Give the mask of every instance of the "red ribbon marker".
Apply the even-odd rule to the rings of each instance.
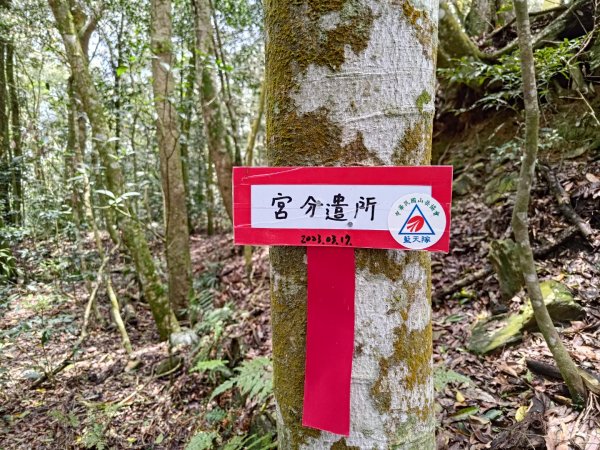
[[[350,431],[350,392],[354,338],[355,264],[354,248],[316,247],[307,247],[308,283],[305,383],[302,425],[342,435],[348,436]]]

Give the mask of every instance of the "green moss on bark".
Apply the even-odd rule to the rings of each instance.
[[[343,438],[338,441],[337,441],[329,448],[332,450],[360,450],[360,448],[356,446],[348,446],[345,439]]]
[[[432,134],[433,127],[431,114],[423,111],[422,118],[407,128],[401,141],[395,148],[392,156],[392,160],[395,165],[420,165],[424,161],[429,162],[431,158]],[[420,155],[420,148],[423,148],[423,154]]]
[[[400,275],[409,264],[416,264],[424,270],[427,282],[427,288],[425,294],[429,303],[431,292],[430,262],[429,255],[424,252],[412,252],[406,254],[404,261],[400,264],[388,260],[387,268],[384,273],[391,279],[401,284],[402,291],[406,293],[406,298],[399,299],[391,297],[388,301],[396,308],[405,322],[395,329],[394,349],[391,356],[379,359],[379,376],[374,384],[371,392],[376,406],[382,414],[389,414],[392,406],[392,399],[388,385],[390,381],[392,367],[406,366],[406,373],[403,379],[395,380],[403,384],[403,388],[407,390],[414,390],[420,386],[424,386],[432,375],[431,355],[432,351],[432,329],[430,323],[422,329],[411,330],[406,322],[409,317],[409,312],[411,305],[420,300],[416,296],[424,293],[416,288],[422,284],[407,281]],[[415,415],[425,422],[433,417],[433,403],[420,407],[408,407],[407,415]],[[364,266],[375,275],[381,272],[382,264],[378,264],[372,260]]]
[[[318,437],[321,432],[301,426],[304,387],[306,308],[306,278],[305,249],[301,247],[272,247],[270,251],[271,264],[273,268],[271,282],[271,309],[273,329],[274,391],[285,430],[279,430],[282,441],[292,444],[289,448],[295,449],[310,437]]]
[[[435,54],[435,47],[432,40],[433,32],[435,28],[427,12],[416,8],[411,2],[410,0],[402,0],[400,3],[403,10],[404,16],[408,21],[414,30],[417,38],[421,45],[423,50],[423,54],[428,58],[432,58]]]

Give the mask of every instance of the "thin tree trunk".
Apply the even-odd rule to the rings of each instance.
[[[435,76],[437,2],[420,3],[426,9],[418,9],[409,2],[378,0],[329,2],[322,0],[306,3],[266,0],[266,27],[267,138],[270,166],[422,165],[430,162]],[[274,373],[274,391],[277,404],[280,449],[320,449],[329,448],[430,450],[435,448],[435,421],[432,372],[432,338],[430,296],[430,257],[428,253],[356,249],[356,330],[351,392],[351,430],[348,438],[301,427],[305,355],[306,305],[306,253],[303,247],[272,247],[270,251]]]
[[[11,165],[12,183],[12,201],[13,223],[18,226],[22,225],[24,208],[23,207],[22,170],[22,150],[21,127],[19,101],[14,71],[16,58],[14,52],[14,46],[13,42],[8,42],[6,54],[6,79],[8,86],[9,101],[10,105],[11,125],[12,157]]]
[[[231,128],[231,138],[233,142],[233,152],[229,152],[233,155],[233,164],[237,166],[242,165],[241,147],[239,143],[239,130],[236,115],[233,104],[233,98],[231,92],[230,82],[228,73],[220,68],[227,65],[227,61],[225,55],[219,29],[216,11],[212,0],[207,0],[210,8],[214,29],[214,33],[212,33],[214,55],[216,59],[221,61],[221,67],[217,68],[221,84],[223,96],[223,101],[229,117]]]
[[[253,122],[248,136],[245,157],[245,166],[252,166],[254,158],[254,149],[258,133],[262,120],[264,109],[266,86],[264,80],[261,84],[258,103],[258,109],[257,114]],[[253,247],[248,245],[244,247],[244,256],[246,272],[250,279],[252,272],[252,259]]]
[[[4,224],[11,223],[10,186],[11,179],[10,174],[10,145],[9,126],[8,103],[7,99],[8,93],[6,79],[6,63],[7,44],[4,37],[0,36],[0,219]]]
[[[110,143],[110,130],[104,108],[93,83],[68,4],[67,0],[48,0],[63,41],[76,88],[91,126],[95,145],[105,170],[106,186],[118,198],[123,192],[123,174],[119,163],[115,160]],[[162,284],[156,270],[144,232],[129,206],[124,204],[125,213],[120,223],[123,234],[123,239],[135,263],[136,271],[141,283],[145,299],[149,304],[161,339],[166,339],[171,332],[179,331],[179,326],[170,306]]]
[[[528,212],[531,186],[534,178],[538,147],[539,117],[539,111],[530,25],[527,4],[527,0],[513,0],[516,17],[519,45],[520,49],[526,122],[524,155],[521,166],[519,183],[512,216],[512,225],[515,237],[520,250],[520,263],[529,296],[537,323],[567,385],[574,401],[578,402],[586,397],[586,390],[582,379],[578,372],[577,368],[563,344],[548,312],[541,291],[529,238],[528,221]]]
[[[218,186],[224,206],[230,220],[232,220],[232,171],[233,163],[231,154],[227,148],[227,137],[223,120],[220,101],[217,90],[217,82],[214,74],[215,68],[210,66],[204,58],[197,57],[197,74],[200,78],[198,84],[201,90],[201,105],[205,129],[205,134],[210,155],[215,168]],[[193,0],[195,15],[196,37],[196,45],[202,55],[212,55],[214,51],[211,35],[212,31],[210,16],[210,7],[207,0]]]
[[[211,157],[210,152],[208,152],[206,162],[206,177],[205,181],[206,197],[206,205],[207,227],[206,231],[208,236],[212,236],[214,233],[214,215],[215,205],[213,191],[213,166]]]
[[[245,166],[252,166],[254,158],[254,151],[256,140],[261,123],[264,111],[265,101],[266,86],[264,80],[261,84],[258,103],[258,110],[255,118],[253,122],[248,136],[245,157]]]
[[[188,228],[191,232],[193,228],[192,223],[192,196],[190,184],[190,156],[189,152],[191,137],[191,132],[192,118],[194,110],[193,105],[193,101],[196,83],[196,58],[197,58],[194,45],[192,43],[190,50],[192,55],[185,79],[185,88],[182,93],[181,100],[184,106],[184,117],[182,122],[181,131],[182,137],[180,146],[181,152],[183,177],[188,215]],[[196,180],[200,183],[202,181]]]
[[[173,74],[174,59],[171,48],[172,25],[171,20],[171,0],[152,0],[151,5],[152,24],[151,29],[151,45],[154,57],[152,61],[154,100],[157,113],[157,133],[160,157],[161,175],[165,207],[165,220],[166,224],[165,241],[168,276],[169,300],[177,312],[187,309],[191,288],[191,264],[187,206],[179,139],[179,127],[177,111],[171,100],[175,94],[175,84]]]

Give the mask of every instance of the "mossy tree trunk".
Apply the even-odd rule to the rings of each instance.
[[[437,39],[437,1],[418,2],[385,0],[315,0],[308,2],[266,0],[266,27],[267,145],[269,164],[275,166],[423,165],[430,162]],[[305,353],[306,305],[306,253],[303,247],[273,247],[270,252],[271,264],[274,388],[277,405],[280,449],[354,448],[359,449],[433,449],[435,421],[432,376],[432,344],[430,298],[430,259],[428,253],[356,249],[356,328],[351,394],[351,432],[348,438],[301,427]]]
[[[496,22],[496,11],[499,9],[496,0],[472,0],[471,7],[465,21],[466,31],[472,36],[479,36],[492,30],[493,30]]]
[[[11,180],[10,173],[10,141],[9,128],[8,93],[6,78],[6,66],[7,42],[4,35],[4,29],[0,29],[0,221],[6,224],[11,222],[10,185]]]
[[[23,213],[22,165],[22,155],[21,120],[15,73],[16,56],[14,52],[14,42],[8,41],[6,49],[6,79],[8,87],[8,95],[10,107],[11,125],[11,145],[12,149],[11,174],[12,202],[13,224],[18,226],[22,225]]]
[[[123,174],[119,161],[112,152],[113,147],[110,142],[110,130],[105,109],[93,82],[77,31],[73,15],[68,0],[48,0],[64,44],[75,87],[91,126],[92,138],[104,168],[106,186],[117,198],[123,194]],[[121,207],[125,210],[119,223],[123,236],[123,240],[134,261],[137,274],[142,286],[145,299],[149,304],[161,338],[166,339],[170,333],[179,330],[179,326],[170,306],[163,286],[159,277],[143,230],[126,199]]]
[[[528,11],[527,0],[513,0],[515,10],[521,61],[526,123],[524,156],[521,164],[520,177],[512,218],[512,225],[515,237],[520,250],[519,254],[521,268],[537,324],[551,352],[575,402],[579,401],[586,396],[585,386],[577,368],[563,344],[545,304],[537,275],[532,249],[530,244],[528,226],[528,212],[531,186],[534,178],[538,147],[539,119],[540,114],[538,102],[531,31]]]
[[[467,57],[477,60],[485,59],[485,56],[470,38],[463,28],[459,18],[456,15],[450,2],[446,0],[440,1],[439,22],[439,40],[440,44],[438,50],[438,66],[446,68],[452,67],[455,63],[453,60]]]
[[[222,198],[223,204],[230,220],[233,216],[232,207],[232,174],[233,160],[231,152],[227,145],[227,136],[222,114],[221,101],[218,95],[218,83],[216,77],[216,66],[208,59],[215,53],[214,48],[210,15],[211,10],[209,0],[193,0],[195,18],[197,55],[196,60],[198,65],[197,72],[199,79],[198,84],[201,91],[201,108],[204,121],[205,133],[209,154],[215,169],[218,187]]]
[[[154,56],[152,62],[154,101],[157,113],[157,134],[160,158],[161,178],[164,200],[166,258],[168,274],[168,292],[170,304],[179,312],[187,309],[189,297],[192,289],[191,282],[191,264],[188,219],[186,196],[179,139],[180,135],[179,128],[178,114],[172,100],[175,96],[175,83],[173,75],[174,58],[171,48],[172,25],[171,18],[171,0],[151,0],[151,45]]]

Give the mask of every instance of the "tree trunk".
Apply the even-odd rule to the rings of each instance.
[[[8,87],[11,121],[12,160],[10,164],[12,177],[11,183],[12,187],[12,201],[13,223],[18,226],[22,225],[23,213],[22,167],[22,150],[21,127],[19,101],[14,71],[16,57],[14,53],[14,46],[13,42],[8,42],[6,53],[6,79]]]
[[[187,206],[180,148],[178,114],[171,100],[175,95],[173,71],[174,60],[171,48],[172,25],[171,20],[171,0],[152,0],[151,5],[152,20],[151,31],[151,44],[154,57],[152,61],[154,100],[157,113],[157,133],[160,157],[161,177],[164,198],[166,231],[165,236],[166,257],[168,274],[169,301],[177,312],[187,309],[191,288],[191,264]]]
[[[377,0],[327,2],[319,0],[306,3],[266,0],[266,27],[267,138],[270,166],[422,165],[430,162],[435,76],[437,2],[420,3],[425,9],[417,9],[412,3]],[[348,438],[301,427],[305,355],[306,303],[306,253],[304,247],[273,247],[270,251],[271,266],[274,386],[278,415],[279,444],[282,449],[354,448],[359,449],[435,449],[435,422],[432,376],[432,354],[430,260],[428,253],[356,249],[356,330],[351,392],[351,430]]]
[[[212,236],[214,233],[214,218],[215,204],[213,192],[213,168],[212,159],[209,151],[207,155],[206,164],[206,176],[205,180],[206,198],[205,197],[206,204],[206,212],[207,226],[206,231],[208,236]]]
[[[11,223],[10,186],[11,179],[10,172],[10,147],[9,122],[7,94],[8,92],[6,78],[6,63],[7,43],[2,35],[0,38],[0,220],[5,224]]]
[[[205,129],[205,134],[210,155],[215,168],[218,186],[226,212],[231,220],[233,216],[232,207],[232,169],[233,163],[232,156],[226,145],[227,137],[222,115],[221,105],[217,90],[218,85],[215,76],[216,67],[211,67],[210,63],[206,61],[206,57],[197,56],[196,60],[198,65],[197,73],[200,78],[198,84],[201,90],[201,105]],[[214,55],[214,48],[211,35],[212,31],[210,16],[210,6],[207,0],[192,0],[195,12],[196,44],[201,55]]]
[[[105,170],[107,188],[118,198],[123,192],[123,175],[120,165],[111,152],[110,130],[103,104],[100,100],[89,71],[86,57],[83,51],[67,0],[48,0],[63,41],[70,66],[76,90],[81,100],[92,130],[92,137]],[[125,212],[120,223],[125,244],[135,263],[136,271],[142,285],[144,297],[148,301],[161,338],[166,339],[169,334],[179,330],[179,325],[173,313],[156,270],[144,232],[125,199]]]
[[[538,147],[539,113],[532,41],[528,11],[527,0],[513,0],[515,10],[521,61],[526,122],[524,155],[521,166],[519,184],[512,216],[512,225],[514,233],[520,252],[520,263],[527,290],[533,309],[536,321],[569,389],[575,403],[586,397],[586,390],[582,379],[578,372],[577,368],[563,344],[549,314],[541,292],[529,238],[528,223],[528,212],[531,186],[534,178]]]
[[[469,57],[476,60],[485,59],[485,56],[469,37],[463,28],[450,3],[446,0],[442,0],[439,5],[440,9],[439,14],[439,36],[438,59],[437,63],[439,67],[447,68],[453,66],[453,60],[465,57]]]
[[[185,89],[182,88],[181,102],[184,110],[181,131],[182,138],[180,144],[182,163],[183,178],[188,216],[188,228],[191,232],[193,228],[192,223],[193,212],[192,211],[192,196],[190,182],[190,154],[189,150],[191,140],[192,118],[194,111],[194,106],[193,102],[196,83],[196,58],[195,47],[192,42],[189,46],[190,53],[192,54],[188,69],[185,78]],[[200,180],[196,181],[201,184]]]
[[[497,5],[495,0],[472,0],[471,8],[467,16],[465,25],[467,33],[473,36],[479,36],[494,29],[494,26],[496,22],[496,15]]]

